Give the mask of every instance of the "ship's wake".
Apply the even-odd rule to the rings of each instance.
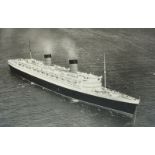
[[[71,102],[74,103],[80,102],[79,101],[79,100],[74,98],[71,98]]]

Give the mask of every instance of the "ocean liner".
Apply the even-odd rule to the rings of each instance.
[[[121,113],[133,115],[135,113],[137,105],[139,104],[140,100],[122,93],[107,88],[106,83],[106,70],[105,55],[104,58],[104,86],[102,86],[102,76],[98,76],[78,71],[78,61],[77,59],[73,59],[69,60],[69,68],[67,68],[52,64],[52,57],[50,53],[46,54],[44,54],[44,61],[39,61],[35,59],[32,58],[31,51],[30,52],[30,58],[28,59],[12,59],[8,60],[8,65],[10,66],[10,70],[15,73],[21,76],[30,81],[46,88],[60,94],[79,100],[84,101],[91,104],[103,107],[103,108],[113,110]]]

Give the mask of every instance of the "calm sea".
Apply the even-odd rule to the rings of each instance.
[[[68,66],[68,56],[64,49],[58,45],[63,38],[69,38],[75,43],[74,47],[77,53],[79,61],[79,70],[89,73],[93,73],[97,75],[103,75],[103,53],[106,52],[107,76],[107,87],[141,99],[141,102],[137,109],[136,121],[134,126],[155,126],[155,75],[152,74],[155,73],[155,29],[0,29],[0,126],[106,126],[133,126],[133,122],[131,118],[113,112],[88,105],[80,101],[78,102],[74,102],[68,98],[65,98],[52,92],[48,91],[21,79],[21,78],[10,73],[7,63],[7,60],[13,58],[25,58],[29,57],[28,45],[28,41],[31,40],[33,58],[41,60],[43,59],[43,51],[46,49],[38,49],[41,47],[36,43],[38,39],[47,38],[53,46],[53,63],[62,66]]]

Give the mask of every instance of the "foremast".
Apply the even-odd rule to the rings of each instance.
[[[107,84],[106,83],[106,65],[105,56],[105,52],[104,55],[104,85],[105,89]]]

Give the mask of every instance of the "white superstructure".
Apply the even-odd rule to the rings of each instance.
[[[130,103],[133,104],[139,104],[140,100],[121,93],[114,91],[102,86],[102,76],[98,76],[77,71],[78,72],[70,72],[70,69],[68,68],[63,67],[55,65],[51,65],[51,66],[46,65],[41,61],[40,61],[33,59],[11,59],[13,60],[8,60],[8,64],[13,67],[21,71],[38,78],[65,88],[88,94],[99,97],[106,98],[112,100]]]

